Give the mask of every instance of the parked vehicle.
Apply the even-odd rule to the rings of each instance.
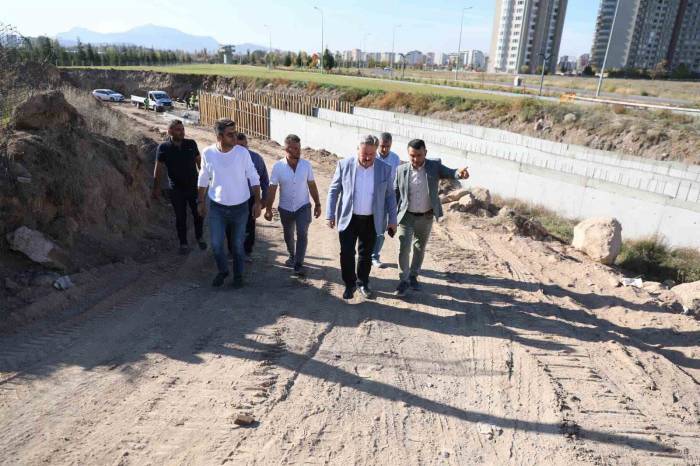
[[[132,94],[130,99],[133,105],[137,107],[143,107],[147,109],[152,109],[157,112],[168,110],[173,108],[173,102],[166,92],[162,91],[148,91],[147,95],[144,97],[133,95]]]
[[[109,89],[96,89],[92,91],[92,96],[101,101],[121,102],[124,101],[124,96],[119,93]]]

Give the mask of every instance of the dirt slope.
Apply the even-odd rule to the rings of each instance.
[[[76,294],[76,308],[88,301],[81,312],[62,314],[0,338],[0,464],[488,464],[654,464],[687,465],[700,463],[700,322],[667,311],[657,299],[640,290],[611,288],[611,272],[564,246],[509,235],[483,221],[455,216],[436,226],[425,265],[424,291],[400,300],[390,295],[396,284],[396,266],[373,272],[377,301],[341,301],[337,235],[318,221],[312,223],[308,279],[297,280],[281,264],[285,256],[279,223],[260,222],[259,241],[247,288],[212,290],[208,285],[215,269],[210,255],[196,252],[185,258],[167,256],[152,264],[116,266],[100,275],[111,289],[96,300],[94,291]],[[325,193],[331,172],[329,162],[314,160],[318,182]],[[252,413],[258,422],[250,428],[236,427],[233,416],[242,412]],[[273,144],[257,143],[269,166],[282,152]],[[202,147],[213,140],[209,131],[189,130]],[[123,108],[150,126],[163,124],[158,118]],[[395,265],[394,242],[386,241],[385,260]]]

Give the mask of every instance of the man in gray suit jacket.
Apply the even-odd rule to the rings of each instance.
[[[351,299],[358,287],[362,295],[369,300],[374,296],[369,286],[369,275],[372,265],[371,256],[377,236],[387,230],[392,237],[395,233],[397,226],[397,205],[392,178],[391,167],[384,163],[374,163],[379,140],[373,135],[362,136],[359,144],[357,157],[349,157],[338,162],[334,176],[329,189],[326,212],[328,224],[331,228],[338,227],[341,250],[340,254],[341,272],[346,287],[342,299]],[[355,265],[356,246],[358,258]]]
[[[409,287],[415,290],[419,290],[418,276],[423,260],[433,221],[441,217],[443,213],[438,193],[440,179],[446,178],[455,179],[467,179],[469,175],[467,168],[455,170],[444,166],[439,160],[426,160],[427,151],[424,140],[414,139],[408,143],[409,163],[399,166],[396,176],[395,189],[398,206],[398,228],[400,281],[396,291],[397,296],[403,296]],[[409,265],[410,250],[414,253]]]

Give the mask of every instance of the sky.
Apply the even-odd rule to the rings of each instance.
[[[401,0],[350,0],[342,1],[320,0],[198,0],[121,0],[117,3],[91,0],[34,0],[30,2],[7,2],[3,5],[0,22],[13,25],[23,34],[29,36],[43,35],[54,36],[75,27],[82,27],[99,32],[121,32],[147,23],[173,27],[189,34],[212,36],[220,43],[253,43],[267,46],[270,32],[273,48],[288,50],[319,50],[321,38],[321,15],[315,6],[323,10],[325,45],[333,51],[357,48],[368,51],[392,51],[392,34],[395,29],[395,49],[398,53],[413,50],[437,53],[455,51],[458,46],[462,8],[471,7],[464,15],[461,50],[478,49],[488,53],[495,6],[494,0]],[[574,56],[589,52],[593,36],[598,0],[569,0],[560,54]]]

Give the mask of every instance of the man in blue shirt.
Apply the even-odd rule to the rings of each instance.
[[[391,150],[392,144],[392,134],[385,132],[379,136],[379,143],[376,160],[383,162],[391,167],[391,183],[393,187],[398,167],[401,163],[399,156]],[[380,254],[385,238],[383,233],[379,235],[378,234],[372,254],[372,263],[375,267],[384,268],[385,266],[380,259]]]
[[[245,133],[237,133],[236,140],[236,144],[245,147],[249,151],[251,159],[260,178],[261,199],[262,205],[266,205],[265,202],[269,186],[269,178],[265,163],[262,157],[257,153],[248,149],[248,141]],[[252,196],[249,202],[249,213],[248,222],[246,226],[245,238],[244,242],[245,262],[252,263],[252,252],[255,241],[255,236],[256,218],[252,215],[252,211],[254,204],[254,200]],[[227,238],[230,238],[230,227],[227,230]]]

